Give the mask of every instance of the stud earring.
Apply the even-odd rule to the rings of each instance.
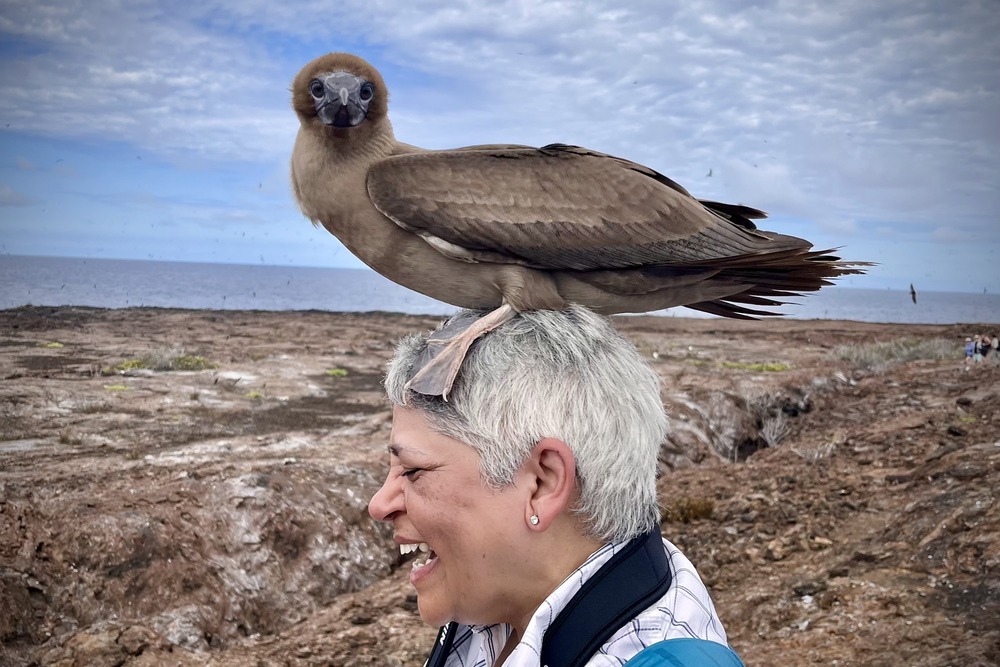
[[[537,526],[539,522],[539,518],[538,515],[532,515],[529,520],[530,524],[533,526]]]

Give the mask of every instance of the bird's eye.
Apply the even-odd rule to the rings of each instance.
[[[374,87],[371,83],[366,82],[361,86],[360,91],[360,99],[365,102],[370,101],[373,97],[375,92]]]
[[[312,96],[316,98],[320,98],[324,96],[325,92],[325,88],[322,82],[318,80],[313,80],[310,84],[310,92]]]

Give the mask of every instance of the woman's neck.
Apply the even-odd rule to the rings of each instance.
[[[505,645],[494,665],[499,667],[523,638],[528,625],[543,602],[550,595],[578,568],[595,552],[604,546],[603,542],[581,534],[581,526],[573,519],[565,516],[565,521],[554,524],[538,539],[532,550],[534,566],[529,574],[523,574],[523,581],[527,585],[519,597],[523,605],[519,612],[508,617],[507,623],[511,629]]]

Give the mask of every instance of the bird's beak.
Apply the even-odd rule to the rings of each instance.
[[[335,72],[316,77],[324,86],[324,94],[319,97],[313,96],[317,117],[326,125],[341,128],[348,128],[360,125],[366,118],[371,99],[361,100],[361,88],[367,81],[348,72]]]

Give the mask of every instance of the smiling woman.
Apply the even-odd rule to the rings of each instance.
[[[522,312],[473,344],[448,399],[417,393],[407,386],[412,377],[441,350],[432,340],[465,329],[483,313],[462,311],[426,339],[414,335],[401,342],[389,367],[385,383],[393,409],[389,474],[368,506],[374,519],[392,523],[401,553],[419,552],[410,573],[422,619],[443,629],[428,664],[505,666],[621,665],[652,645],[659,647],[655,657],[643,654],[647,665],[666,658],[665,640],[693,640],[723,654],[724,660],[705,662],[703,650],[697,664],[740,664],[726,645],[726,635],[708,593],[691,563],[659,533],[655,480],[657,455],[667,427],[657,378],[632,345],[614,330],[608,319],[577,306],[563,311]]]

